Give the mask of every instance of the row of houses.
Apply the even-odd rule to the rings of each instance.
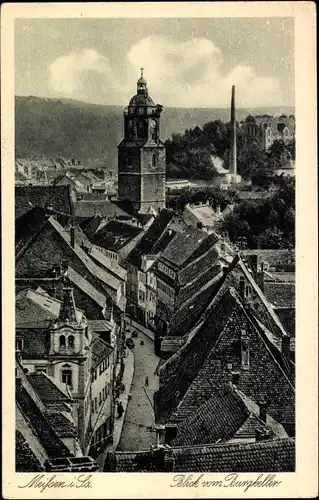
[[[119,203],[108,200],[106,212],[102,215],[81,212],[69,186],[16,186],[16,341],[17,361],[24,374],[23,385],[41,393],[38,398],[32,393],[42,417],[50,421],[50,405],[62,408],[57,395],[62,391],[68,410],[62,414],[72,423],[69,436],[59,436],[69,445],[65,467],[71,467],[69,457],[78,457],[86,462],[88,455],[96,456],[113,438],[114,406],[120,390],[125,360],[124,316],[130,316],[154,331],[155,351],[160,359],[156,372],[160,388],[154,400],[158,446],[143,453],[138,450],[130,455],[108,454],[106,470],[162,470],[181,470],[186,448],[195,461],[204,459],[198,445],[207,445],[207,466],[220,455],[236,457],[238,442],[254,455],[266,454],[273,462],[280,452],[290,459],[284,464],[278,459],[278,466],[291,467],[294,450],[294,256],[293,251],[245,250],[239,254],[214,229],[214,224],[224,214],[218,209],[208,218],[209,205],[188,206],[189,218],[163,208],[159,213],[135,214]],[[62,457],[60,446],[41,455],[37,451],[46,444],[34,428],[30,434],[19,427],[19,457],[24,449],[45,468]],[[43,401],[48,383],[60,390],[51,390],[53,401]],[[28,421],[27,409],[17,401],[18,409]],[[238,407],[237,421],[233,422],[230,408]],[[213,436],[209,429],[217,429]]]
[[[19,456],[17,470],[23,470],[23,449],[44,470],[49,465],[54,470],[52,460],[68,457],[80,458],[97,455],[102,447],[112,440],[116,399],[121,384],[125,353],[123,323],[126,301],[126,271],[91,244],[82,231],[74,222],[71,192],[68,186],[46,188],[34,187],[19,187],[16,199],[16,350],[20,373],[24,372],[23,385],[28,388],[30,383],[38,394],[30,396],[36,403],[22,405],[24,399],[17,398],[17,411],[24,415],[19,428],[19,442],[23,448],[16,449]],[[62,456],[60,446],[49,446],[45,439],[45,432],[40,435],[37,428],[30,430],[29,421],[32,415],[28,413],[30,406],[47,421],[47,411],[39,400],[45,404],[48,396],[52,407],[61,407],[61,413],[72,423],[67,427],[71,434],[65,436],[64,423],[60,424],[62,441],[67,439],[68,449]],[[62,411],[65,402],[71,410]],[[90,253],[84,250],[90,243]],[[39,449],[45,449],[45,453],[38,453]],[[67,461],[65,471],[71,464]]]
[[[209,284],[208,300],[200,299],[203,306],[200,310],[189,310],[189,325],[181,329],[170,322],[167,330],[161,339],[159,351],[161,359],[155,373],[159,378],[159,388],[154,397],[154,406],[156,418],[155,428],[158,435],[158,445],[142,451],[109,453],[105,465],[105,471],[128,472],[158,471],[175,472],[195,471],[226,472],[286,472],[295,470],[295,393],[294,274],[294,254],[290,251],[258,251],[245,251],[240,255],[234,255],[214,283]]]
[[[80,161],[73,158],[70,160],[61,159],[35,160],[17,159],[15,166],[15,185],[50,186],[69,185],[78,199],[86,199],[92,197],[106,198],[106,195],[110,196],[115,194],[115,184],[116,177],[113,171],[105,169],[89,169],[82,165]]]

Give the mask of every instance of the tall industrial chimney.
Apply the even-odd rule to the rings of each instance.
[[[235,98],[235,85],[232,86],[231,107],[231,127],[230,136],[231,140],[230,151],[230,158],[229,171],[234,177],[237,175],[237,163],[236,140],[236,121]],[[235,177],[234,181],[236,181]]]

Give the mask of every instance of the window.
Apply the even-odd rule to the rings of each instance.
[[[61,335],[59,338],[59,345],[60,349],[64,349],[66,345],[66,340],[64,335]]]
[[[93,414],[94,411],[94,400],[92,400],[91,403],[91,410]]]
[[[161,263],[159,263],[159,270],[163,272],[169,276],[173,278],[175,278],[175,272],[165,265]]]
[[[241,360],[242,368],[245,369],[249,369],[250,355],[250,351],[249,340],[244,329],[241,332]]]
[[[141,283],[145,285],[146,283],[146,274],[144,273],[139,272],[139,279]]]
[[[95,397],[94,400],[94,409],[96,412],[98,407],[97,404],[97,397]]]
[[[127,165],[128,167],[132,167],[133,161],[132,155],[128,155],[127,158]]]
[[[139,300],[143,302],[145,301],[145,295],[144,291],[140,290],[139,291]]]
[[[102,394],[100,391],[99,396],[99,407],[101,405],[102,401]]]
[[[152,156],[152,167],[156,167],[156,156],[154,153]]]
[[[71,334],[68,338],[68,348],[70,349],[74,349],[75,345],[74,340],[74,336],[72,335]]]
[[[72,370],[67,368],[62,370],[62,383],[69,386],[71,389],[72,387]]]

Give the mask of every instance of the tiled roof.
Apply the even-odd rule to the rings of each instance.
[[[246,249],[239,252],[243,259],[252,255],[256,255],[258,259],[258,263],[265,262],[269,263],[270,268],[283,268],[295,264],[295,251],[287,249],[279,249],[275,250],[269,249]]]
[[[58,386],[55,380],[50,377],[46,374],[41,372],[36,372],[26,375],[29,381],[41,399],[45,404],[49,403],[64,402],[69,402],[71,398],[66,392],[64,388]]]
[[[263,330],[259,329],[257,323],[252,321],[251,315],[245,310],[233,288],[225,291],[212,308],[200,327],[195,331],[193,335],[189,335],[187,341],[160,369],[160,379],[162,384],[155,396],[156,417],[162,421],[181,421],[189,417],[196,408],[210,397],[213,387],[219,387],[229,380],[230,374],[227,364],[231,364],[232,370],[240,371],[239,389],[255,400],[262,398],[270,400],[269,414],[281,423],[289,425],[294,422],[294,392],[292,378],[281,353],[267,337]],[[249,371],[242,368],[240,360],[240,336],[243,328],[251,343]]]
[[[176,233],[173,239],[169,243],[162,253],[160,258],[164,261],[169,263],[178,268],[185,264],[188,260],[195,252],[201,245],[204,240],[208,237],[207,233],[198,229],[189,229],[182,233]]]
[[[231,438],[247,419],[250,414],[245,404],[228,385],[219,390],[213,390],[210,398],[202,404],[183,422],[178,427],[177,435],[173,442],[174,446],[204,444],[208,444],[215,443],[219,440],[226,441]]]
[[[185,345],[170,359],[170,362],[165,371],[167,374],[167,383],[159,389],[158,393],[155,394],[156,410],[160,419],[165,421],[169,419],[176,409],[203,365],[208,354],[213,347],[220,333],[223,329],[228,321],[228,317],[234,306],[234,297],[227,291],[222,298],[224,300],[219,300],[214,309],[214,313],[210,314],[201,330],[197,335],[187,341]]]
[[[124,216],[128,214],[115,203],[109,200],[86,200],[84,201],[77,201],[75,204],[75,216],[82,218],[88,218],[97,215],[112,217],[117,216]]]
[[[96,332],[109,331],[112,329],[112,325],[109,321],[105,320],[88,320],[87,322],[91,329]]]
[[[16,400],[22,412],[28,419],[32,426],[35,433],[43,446],[50,457],[67,456],[70,454],[68,449],[56,433],[49,421],[47,415],[45,415],[37,405],[24,386],[16,391]]]
[[[23,357],[26,359],[32,359],[41,357],[45,356],[49,354],[50,346],[50,332],[48,328],[42,328],[31,327],[27,328],[16,328],[16,336],[23,339]]]
[[[96,336],[92,342],[91,345],[92,364],[92,368],[95,368],[113,352],[113,348],[109,345],[104,342],[103,340]]]
[[[103,248],[116,252],[122,248],[126,245],[133,239],[139,235],[143,231],[141,227],[134,226],[117,220],[112,220],[97,231],[92,238],[93,243]]]
[[[138,243],[129,255],[127,259],[128,262],[138,267],[141,265],[141,260],[143,255],[152,254],[154,247],[165,231],[169,223],[174,217],[174,212],[171,210],[163,209],[159,214]]]
[[[163,340],[161,344],[161,352],[165,353],[166,352],[172,353],[177,351],[186,341],[186,338],[182,337],[170,336],[166,336]]]
[[[27,327],[32,325],[37,325],[38,327],[42,324],[47,326],[55,319],[59,317],[61,306],[61,301],[52,297],[45,292],[36,291],[31,289],[27,289],[17,295],[16,300],[16,325],[19,327]],[[83,311],[76,309],[76,318],[77,322],[80,322],[83,316]]]
[[[36,206],[32,208],[30,206],[28,211],[26,212],[18,218],[16,218],[15,225],[15,249],[16,259],[18,259],[20,254],[29,243],[35,237],[40,233],[47,223],[49,215],[44,208]]]
[[[264,282],[264,287],[263,292],[269,302],[276,308],[295,308],[295,283],[287,282],[268,282]]]
[[[50,222],[55,229],[69,246],[70,246],[77,256],[89,271],[91,275],[101,281],[106,285],[111,288],[118,289],[121,285],[120,281],[103,269],[96,264],[76,242],[73,248],[71,244],[70,232],[64,229],[55,219],[51,217]]]
[[[60,438],[73,437],[73,438],[77,436],[77,431],[74,424],[66,417],[61,413],[54,412],[50,412],[47,417],[51,425],[56,433]]]
[[[15,437],[16,435],[15,446],[16,472],[39,472],[44,471],[44,467],[40,463],[32,451],[23,435],[22,435],[20,431],[16,430]]]
[[[185,210],[186,211],[188,211],[198,219],[198,221],[202,222],[203,226],[208,226],[206,227],[212,226],[216,223],[216,219],[218,219],[218,216],[214,210],[210,205],[204,205],[198,206],[186,205]],[[228,173],[227,169],[226,172]]]
[[[226,443],[214,445],[173,448],[172,453],[173,463],[171,472],[224,472],[293,472],[295,468],[295,443],[293,439],[288,438],[251,443]],[[108,455],[104,470],[116,472],[151,472],[163,470],[150,451],[142,451],[138,452],[113,452]]]
[[[105,255],[103,253],[93,246],[92,246],[89,252],[89,256],[96,260],[96,261],[104,267],[109,271],[120,279],[124,281],[126,280],[127,272],[127,271],[116,262],[112,260]]]
[[[256,429],[264,429],[270,432],[269,436],[272,438],[284,438],[288,436],[283,427],[268,415],[266,423],[260,420],[259,415],[260,410],[258,405],[231,384],[229,384],[219,389],[214,389],[211,398],[197,408],[191,416],[179,425],[177,435],[173,442],[174,446],[182,446],[202,444],[211,444],[220,441],[227,441],[233,438],[255,438]]]
[[[69,214],[71,214],[73,209],[73,204],[69,186],[17,186],[15,189],[15,217],[17,218],[23,215],[35,206],[46,207],[50,206],[55,210]]]
[[[81,290],[92,299],[103,309],[105,305],[106,300],[104,295],[79,274],[70,266],[68,268],[67,275],[70,282]]]
[[[100,215],[95,215],[95,216],[87,218],[81,221],[79,225],[83,231],[88,237],[91,241],[92,236],[94,235],[101,223],[103,219],[104,218]]]

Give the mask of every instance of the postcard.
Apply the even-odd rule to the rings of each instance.
[[[8,499],[63,498],[316,498],[318,490],[317,362],[318,295],[317,234],[316,10],[314,2],[278,2],[20,3],[2,5],[2,136],[3,318],[3,496]]]

